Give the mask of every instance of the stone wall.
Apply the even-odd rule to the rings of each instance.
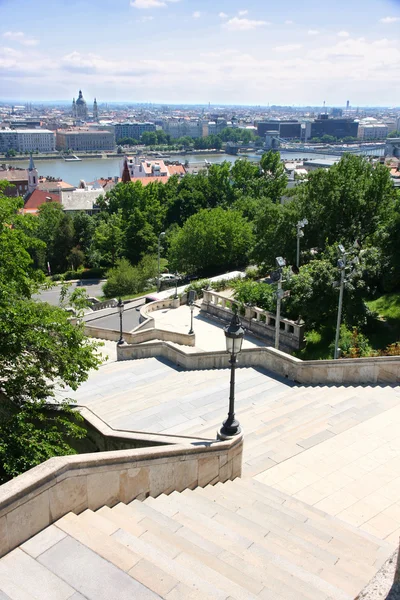
[[[273,344],[275,339],[276,315],[257,307],[249,306],[245,306],[244,314],[240,317],[243,326],[247,331],[264,340],[269,344]],[[228,322],[232,319],[233,312],[231,307],[235,305],[238,311],[240,310],[240,303],[232,299],[226,297],[211,290],[204,290],[201,310],[209,316],[214,316]],[[304,341],[305,324],[283,318],[280,321],[280,346],[288,350],[297,350],[303,347]]]
[[[239,437],[233,440],[221,442],[200,442],[195,446],[182,446],[136,449],[52,458],[0,487],[0,556],[4,555],[69,512],[79,513],[87,509],[96,510],[105,505],[112,506],[120,502],[128,503],[134,499],[143,499],[149,496],[156,497],[161,494],[222,482],[241,476],[243,439]]]
[[[173,342],[182,345],[191,346],[195,346],[195,334],[188,334],[161,329],[149,328],[137,330],[137,328],[131,332],[122,334],[127,344],[121,347],[125,349],[120,355],[122,360],[122,356],[126,356],[126,358],[130,358],[129,353],[130,344],[138,344],[154,340],[160,340]],[[85,325],[85,335],[100,339],[104,339],[117,342],[120,336],[120,332],[116,330],[103,329],[90,325]]]
[[[312,385],[347,384],[357,385],[364,384],[398,384],[400,380],[400,357],[377,357],[352,359],[303,361],[271,347],[243,349],[238,356],[238,367],[260,367],[299,383]],[[121,360],[162,356],[174,363],[187,369],[202,369],[229,368],[229,355],[224,351],[187,353],[165,342],[151,342],[145,345],[131,347],[128,355],[124,355],[123,350],[117,348],[117,359]]]

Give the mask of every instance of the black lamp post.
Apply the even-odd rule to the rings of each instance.
[[[226,346],[227,352],[231,355],[230,362],[231,368],[230,385],[229,408],[228,417],[223,423],[222,427],[219,432],[221,437],[231,437],[241,433],[241,428],[239,423],[235,418],[234,406],[235,394],[235,372],[237,360],[237,355],[240,353],[244,336],[244,330],[237,314],[235,313],[232,318],[231,323],[224,330],[226,338]]]
[[[191,326],[189,331],[189,335],[193,334],[194,333],[193,324],[194,303],[196,299],[196,293],[194,290],[190,290],[188,296],[188,301],[187,301],[190,308],[191,314]]]
[[[120,322],[120,337],[118,342],[118,346],[119,345],[125,344],[125,341],[123,337],[123,320],[122,322],[124,309],[124,304],[121,298],[119,298],[118,305],[119,316]]]

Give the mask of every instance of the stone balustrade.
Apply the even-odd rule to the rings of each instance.
[[[143,500],[147,497],[201,487],[241,476],[243,441],[240,435],[235,439],[224,441],[199,441],[196,446],[180,446],[131,449],[51,458],[33,469],[0,486],[0,558],[71,511],[77,514],[87,509],[96,510],[106,505],[111,507],[120,502],[128,503],[135,499]]]
[[[391,385],[400,383],[400,357],[373,357],[352,359],[304,361],[272,347],[244,348],[238,356],[238,367],[259,367],[296,382],[307,385],[353,385],[372,384]],[[187,352],[172,345],[168,342],[155,341],[140,345],[131,346],[129,358],[134,359],[153,357],[162,357],[177,365],[189,370],[229,368],[229,355],[224,351],[202,352]]]
[[[276,318],[275,314],[253,306],[246,306],[244,312],[241,316],[242,323],[246,330],[250,332],[254,335],[263,339],[269,344],[273,343],[275,338]],[[232,307],[236,306],[237,311],[240,315],[241,304],[237,301],[226,297],[212,290],[203,290],[203,301],[201,307],[202,312],[215,317],[228,321],[232,318],[233,312]],[[290,350],[299,350],[304,344],[304,336],[305,324],[283,318],[279,322],[280,328],[280,347]]]

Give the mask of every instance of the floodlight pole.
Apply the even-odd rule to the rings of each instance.
[[[277,307],[276,312],[275,335],[275,349],[279,349],[280,326],[281,304],[283,294],[282,289],[282,273],[281,271],[277,289]]]
[[[334,358],[335,360],[339,358],[339,342],[341,321],[343,301],[344,289],[345,282],[346,260],[346,255],[343,253],[342,258],[344,264],[341,268],[341,275],[340,284],[339,299],[337,319],[336,332],[335,339]]]
[[[165,232],[161,232],[158,237],[158,258],[157,265],[158,271],[157,269],[158,274],[157,279],[157,292],[161,291],[160,290],[160,259],[161,241],[161,237],[165,236]]]

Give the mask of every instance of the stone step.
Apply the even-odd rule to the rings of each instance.
[[[35,560],[20,548],[16,548],[1,559],[0,564],[0,590],[2,590],[14,600],[29,600],[33,598],[40,600],[68,600],[74,594],[76,590]],[[11,581],[15,588],[10,587],[7,580]]]
[[[317,575],[325,569],[329,569],[335,566],[338,560],[339,556],[320,549],[297,538],[293,539],[290,535],[280,536],[271,532],[265,537],[257,542],[253,542],[250,535],[246,537],[235,532],[235,525],[233,521],[231,529],[220,525],[215,521],[200,514],[196,509],[196,504],[190,501],[195,494],[187,495],[173,493],[164,501],[175,506],[177,511],[173,519],[195,531],[210,540],[236,555],[242,556],[244,561],[248,562],[245,550],[253,545],[253,551],[257,545],[275,554]],[[338,582],[342,578],[347,581],[348,572],[340,567],[335,567],[335,573]],[[365,574],[367,568],[364,564],[358,564],[359,569]],[[371,568],[370,575],[374,574],[375,570]],[[157,505],[160,511],[164,507]]]
[[[260,582],[246,577],[239,571],[219,559],[219,555],[222,551],[221,547],[186,527],[182,525],[174,532],[147,516],[138,523],[147,528],[147,532],[140,537],[151,543],[161,551],[165,552],[174,549],[176,553],[175,560],[198,573],[211,584],[237,598],[254,598],[264,587]],[[134,502],[126,507],[119,505],[119,510],[127,513],[127,509],[135,514],[139,503]]]
[[[258,542],[262,543],[267,532],[255,524],[244,523],[242,528],[243,520],[239,519],[239,529],[236,524],[236,517],[221,522],[226,529],[240,530],[242,536],[248,536],[254,539],[257,531],[257,541],[250,545],[249,551],[241,549],[235,554],[233,550],[223,550],[219,556],[236,568],[259,579],[264,572],[262,583],[267,586],[270,591],[284,588],[284,598],[291,598],[301,598],[300,593],[304,593],[304,598],[315,600],[327,597],[332,593],[334,598],[350,598],[347,594],[343,593],[336,585],[332,585],[323,579],[281,556],[267,551]],[[147,498],[146,502],[167,514],[176,514],[176,507],[170,504],[170,496],[161,495],[157,499]],[[355,581],[353,589],[360,589],[364,583],[364,579],[359,587]],[[338,571],[336,583],[340,582],[340,575]],[[223,511],[223,517],[226,517],[227,511]],[[278,572],[279,574],[278,580],[274,581]],[[214,518],[219,517],[218,512]],[[321,595],[326,592],[325,596]]]
[[[362,561],[375,558],[380,555],[380,549],[383,549],[385,555],[391,548],[391,544],[377,538],[370,534],[324,512],[284,493],[260,482],[254,479],[247,479],[245,480],[237,479],[234,484],[254,497],[257,500],[263,499],[267,504],[274,503],[278,506],[282,506],[282,510],[289,510],[304,517],[306,523],[311,522],[316,529],[329,527],[329,529],[333,534],[335,545],[341,543],[342,551],[346,545],[349,549],[349,555],[353,557],[355,549],[362,553]],[[227,482],[228,487],[231,482]],[[375,565],[375,561],[370,563]]]
[[[201,598],[201,594],[206,598],[225,598],[224,594],[217,594],[209,584],[194,575],[189,575],[172,559],[176,556],[158,552],[154,545],[141,538],[147,532],[147,528],[138,529],[137,523],[128,522],[127,517],[122,515],[122,522],[112,518],[112,510],[104,507],[101,514],[87,511],[77,518],[81,528],[90,535],[92,546],[96,553],[105,558],[114,565],[123,570],[131,577],[150,590],[169,600],[169,595],[175,587],[180,586],[180,593],[187,593],[189,598]],[[126,556],[136,557],[134,562],[130,567],[126,561]],[[83,543],[88,541],[88,537],[78,540]],[[80,533],[74,532],[80,538]],[[91,525],[86,524],[88,519]],[[117,547],[118,552],[114,552]]]

